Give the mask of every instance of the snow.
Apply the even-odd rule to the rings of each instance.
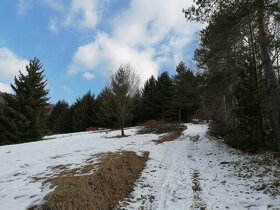
[[[208,125],[204,124],[187,124],[188,129],[184,131],[181,137],[175,141],[165,142],[161,144],[156,144],[152,140],[158,139],[158,135],[154,134],[136,135],[138,127],[126,129],[125,134],[130,136],[123,138],[110,138],[120,134],[120,131],[84,132],[44,137],[44,141],[15,145],[4,146],[0,147],[0,210],[25,209],[32,204],[41,202],[45,195],[52,191],[48,186],[42,187],[43,180],[34,181],[34,177],[42,178],[54,173],[50,166],[67,165],[71,168],[81,167],[87,164],[86,160],[96,154],[126,150],[135,152],[140,155],[145,151],[150,152],[149,160],[140,177],[136,182],[132,197],[120,203],[122,209],[214,209],[218,208],[225,209],[257,209],[280,208],[280,193],[273,195],[264,189],[258,189],[264,183],[268,185],[274,182],[276,178],[271,174],[279,171],[279,165],[260,165],[259,161],[268,156],[265,155],[248,155],[227,147],[222,141],[210,138],[207,134]]]

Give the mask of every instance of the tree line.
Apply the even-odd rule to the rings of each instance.
[[[143,88],[139,89],[139,78],[132,65],[126,64],[122,64],[115,73],[110,76],[108,85],[100,92],[97,97],[89,91],[83,96],[79,98],[70,106],[65,100],[59,100],[50,112],[48,101],[48,91],[46,87],[47,83],[44,76],[44,70],[38,58],[34,58],[26,68],[28,74],[24,75],[20,72],[18,78],[15,76],[14,83],[10,85],[14,91],[13,95],[6,93],[2,94],[5,103],[0,105],[0,133],[1,145],[5,144],[18,143],[40,140],[45,134],[57,134],[84,131],[90,127],[118,128],[121,129],[121,135],[124,136],[124,127],[138,125],[148,120],[154,120],[186,122],[190,120],[192,115],[194,115],[200,106],[199,87],[198,89],[199,82],[198,78],[182,61],[178,64],[175,75],[170,77],[168,73],[164,72],[157,78],[151,76],[145,83]]]
[[[232,146],[248,151],[258,151],[264,149],[276,150],[280,151],[280,61],[280,6],[278,0],[253,0],[249,1],[231,0],[195,0],[194,5],[183,10],[187,20],[208,23],[199,33],[199,46],[195,51],[194,59],[199,70],[195,75],[182,61],[177,65],[175,75],[171,76],[166,72],[161,73],[157,78],[153,76],[146,81],[143,88],[139,89],[139,82],[132,66],[123,63],[109,79],[109,84],[96,97],[90,91],[71,105],[62,100],[57,103],[50,114],[47,110],[48,92],[44,78],[43,71],[38,59],[31,60],[27,70],[28,74],[24,77],[21,73],[12,86],[15,95],[4,94],[5,104],[0,106],[0,134],[1,144],[37,140],[47,133],[63,133],[83,131],[89,127],[120,128],[123,136],[125,126],[138,125],[148,120],[155,120],[183,122],[188,122],[194,117],[202,119],[211,120],[210,132],[216,136],[224,139]]]
[[[275,0],[252,0],[248,1],[232,0],[218,0],[214,1],[210,0],[196,0],[193,6],[183,10],[187,20],[207,23],[207,26],[199,32],[200,40],[200,46],[195,52],[195,60],[199,68],[203,70],[201,76],[203,83],[203,89],[201,97],[204,110],[201,110],[203,115],[208,117],[213,120],[211,128],[212,133],[219,135],[228,140],[230,144],[236,147],[252,151],[257,151],[261,149],[265,149],[280,150],[280,101],[279,70],[280,35],[279,31],[280,9],[279,1]]]
[[[90,127],[99,127],[121,129],[121,135],[124,135],[124,127],[139,125],[149,120],[158,120],[168,122],[174,121],[183,122],[189,121],[194,114],[199,110],[200,104],[199,90],[198,86],[199,82],[197,77],[191,70],[187,68],[183,62],[180,62],[176,69],[176,74],[171,78],[167,72],[163,72],[158,78],[151,76],[145,83],[143,88],[139,89],[139,79],[131,65],[127,64],[121,65],[115,74],[111,75],[109,79],[109,84],[101,91],[97,97],[89,91],[82,97],[77,99],[73,105],[69,106],[67,102],[63,101],[58,101],[53,110],[47,119],[47,123],[49,128],[52,133],[66,133],[84,131]]]

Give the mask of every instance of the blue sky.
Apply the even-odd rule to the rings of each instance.
[[[164,71],[168,71],[170,75],[174,74],[176,66],[182,59],[189,66],[197,43],[195,33],[202,27],[196,23],[187,23],[181,9],[190,6],[193,0],[56,0],[0,0],[0,91],[11,92],[9,85],[20,69],[24,74],[25,66],[31,58],[38,57],[44,67],[50,93],[50,102],[55,103],[60,99],[64,99],[70,104],[90,90],[97,95],[103,89],[107,82],[108,74],[116,70],[121,63],[129,63],[133,65],[142,82],[152,75],[157,76]]]

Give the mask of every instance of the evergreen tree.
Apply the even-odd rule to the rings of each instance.
[[[185,66],[184,62],[180,62],[176,69],[177,74],[174,76],[175,92],[174,99],[174,103],[176,107],[178,110],[178,121],[181,122],[182,118],[182,110],[185,111],[186,115],[185,117],[186,121],[190,121],[190,116],[197,111],[200,105],[199,95],[198,90],[196,78],[192,71]]]
[[[145,82],[143,89],[142,90],[142,94],[141,98],[140,105],[142,111],[139,113],[140,115],[139,117],[141,118],[142,122],[144,122],[148,120],[156,120],[158,119],[161,112],[159,111],[156,103],[157,97],[157,82],[153,75]]]
[[[74,132],[81,131],[85,131],[87,127],[97,126],[96,110],[96,106],[94,96],[89,90],[89,92],[85,94],[82,98],[78,98],[76,102],[73,107],[74,109],[72,119],[72,129]]]
[[[255,151],[264,146],[265,135],[264,131],[263,122],[263,117],[265,112],[265,108],[264,104],[265,95],[261,93],[259,88],[256,88],[254,70],[254,65],[250,62],[244,64],[244,68],[239,70],[239,81],[235,88],[234,92],[234,96],[238,104],[235,106],[234,113],[238,120],[238,128],[241,133],[242,131],[243,140],[236,143],[239,143],[238,148],[242,147],[247,150],[251,150]],[[264,89],[264,82],[259,80],[259,85],[262,85]]]
[[[252,58],[255,71],[253,79],[257,81],[260,77],[264,77],[266,81],[268,97],[268,102],[271,112],[266,121],[270,121],[274,135],[275,142],[278,142],[278,150],[280,150],[280,92],[279,83],[273,67],[275,61],[275,57],[280,57],[278,52],[274,57],[270,56],[279,49],[279,41],[274,41],[271,35],[273,34],[273,26],[279,22],[280,7],[278,0],[258,0],[246,1],[232,0],[228,1],[220,0],[215,1],[203,0],[196,0],[193,6],[185,10],[183,10],[187,19],[204,22],[205,21],[209,23],[206,29],[202,31],[202,45],[204,49],[200,51],[200,61],[208,66],[216,63],[220,66],[224,65],[223,70],[234,68],[236,73],[248,56],[243,56],[244,52]],[[229,111],[228,102],[232,101],[231,104],[231,110],[234,106],[234,100],[231,100],[232,92],[237,76],[228,83],[229,95],[223,95],[222,101],[224,109],[224,119],[228,122]],[[224,80],[232,79],[232,75],[224,75]],[[279,33],[275,32],[276,40],[279,39]],[[258,67],[262,73],[263,69],[264,75],[258,74]],[[261,60],[261,69],[258,65],[258,60]],[[244,57],[241,59],[238,57]]]
[[[167,119],[171,119],[172,117],[173,109],[172,102],[174,94],[174,86],[172,80],[169,76],[167,72],[163,72],[158,78],[157,82],[156,95],[156,105],[161,112],[161,120],[164,121]]]
[[[3,114],[1,118],[2,123],[0,123],[0,130],[6,131],[0,134],[0,138],[9,141],[10,137],[12,143],[17,142],[22,142],[39,140],[43,136],[45,132],[45,122],[47,111],[47,102],[49,98],[47,96],[49,91],[46,88],[46,81],[44,78],[42,67],[38,58],[34,58],[36,59],[30,60],[29,65],[26,66],[27,75],[23,75],[20,71],[19,73],[19,77],[14,79],[14,84],[10,85],[15,93],[15,95],[4,94],[5,104],[2,109]]]
[[[59,100],[54,107],[52,111],[48,117],[47,120],[47,124],[49,129],[54,133],[62,133],[64,132],[62,128],[63,127],[62,124],[64,123],[62,119],[69,108],[69,106],[67,102],[63,100]]]

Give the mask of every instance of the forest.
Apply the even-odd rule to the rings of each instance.
[[[24,75],[20,72],[11,86],[15,94],[1,93],[5,103],[0,104],[0,145],[19,143],[39,140],[45,135],[84,131],[90,127],[121,129],[124,136],[124,127],[140,125],[149,120],[180,123],[189,122],[193,119],[206,120],[210,123],[210,133],[216,137],[225,139],[229,145],[246,151],[255,152],[265,150],[280,151],[280,94],[279,83],[280,66],[279,55],[280,51],[279,2],[274,0],[230,1],[197,0],[193,6],[182,10],[187,21],[198,21],[207,25],[199,32],[199,45],[194,54],[197,69],[191,69],[181,62],[174,66],[175,74],[170,76],[166,71],[162,73],[157,77],[152,76],[141,86],[138,77],[130,64],[122,64],[109,78],[108,85],[96,96],[90,91],[76,100],[75,104],[69,104],[62,99],[56,103],[52,109],[49,108],[48,99],[47,81],[44,76],[44,69],[38,58],[32,59],[26,69],[28,73]]]

